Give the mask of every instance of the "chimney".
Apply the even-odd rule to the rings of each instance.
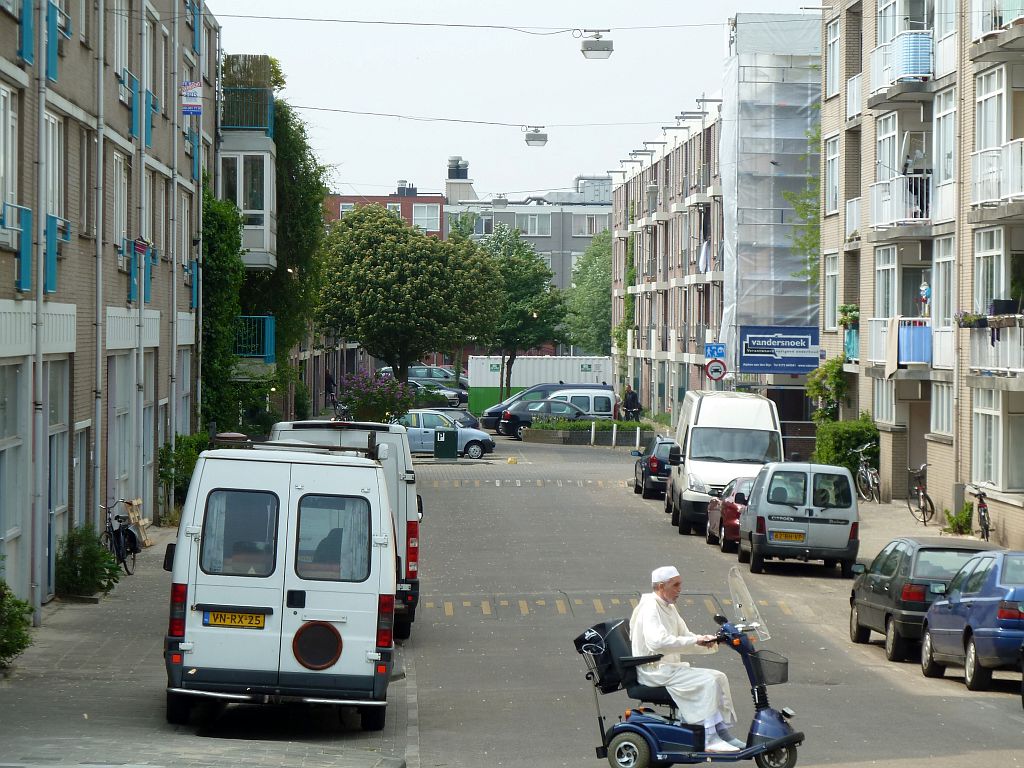
[[[455,205],[461,200],[477,200],[477,195],[468,176],[469,163],[460,156],[449,156],[447,164],[447,171],[445,187],[445,196],[449,205]]]

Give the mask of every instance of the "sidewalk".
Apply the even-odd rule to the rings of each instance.
[[[923,525],[912,516],[905,502],[901,500],[888,503],[879,503],[859,501],[860,525],[859,531],[860,539],[859,561],[869,565],[876,554],[892,539],[901,536],[943,536],[952,539],[969,537],[941,532],[946,523],[938,510],[927,526]]]
[[[191,766],[267,766],[296,765],[339,768],[404,768],[404,758],[390,756],[397,743],[403,745],[406,722],[404,707],[391,704],[385,729],[378,733],[361,733],[354,715],[339,722],[335,707],[276,708],[266,714],[252,708],[235,717],[227,713],[214,723],[205,722],[203,708],[189,726],[175,727],[166,724],[164,713],[166,679],[162,654],[171,576],[161,568],[166,545],[175,539],[177,529],[152,527],[148,531],[154,545],[140,553],[134,576],[123,575],[115,589],[96,604],[54,600],[43,607],[42,626],[32,631],[33,644],[15,660],[11,674],[0,679],[0,766],[104,765]],[[394,681],[388,699],[405,702],[405,682]]]

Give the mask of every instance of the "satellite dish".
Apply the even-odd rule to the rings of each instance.
[[[733,623],[743,624],[755,630],[759,641],[766,641],[770,639],[770,634],[767,626],[760,614],[756,604],[744,582],[738,566],[733,566],[730,570],[727,578],[732,603]]]

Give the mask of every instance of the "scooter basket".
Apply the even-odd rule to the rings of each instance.
[[[755,679],[756,685],[769,685],[782,684],[788,682],[788,659],[780,654],[770,650],[763,650],[750,653],[750,657]]]

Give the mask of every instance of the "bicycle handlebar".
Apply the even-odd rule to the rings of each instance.
[[[910,467],[907,468],[907,471],[916,475],[924,474],[925,469],[930,465],[927,463],[925,463],[920,466],[920,468],[916,470]]]
[[[123,503],[127,504],[129,500],[121,498],[116,500],[112,504],[108,505],[98,504],[99,507],[104,510],[108,510],[112,509],[118,505],[118,504]]]
[[[987,497],[984,488],[981,484],[967,483],[965,485],[969,488],[975,489],[974,494],[975,495],[981,498]]]

